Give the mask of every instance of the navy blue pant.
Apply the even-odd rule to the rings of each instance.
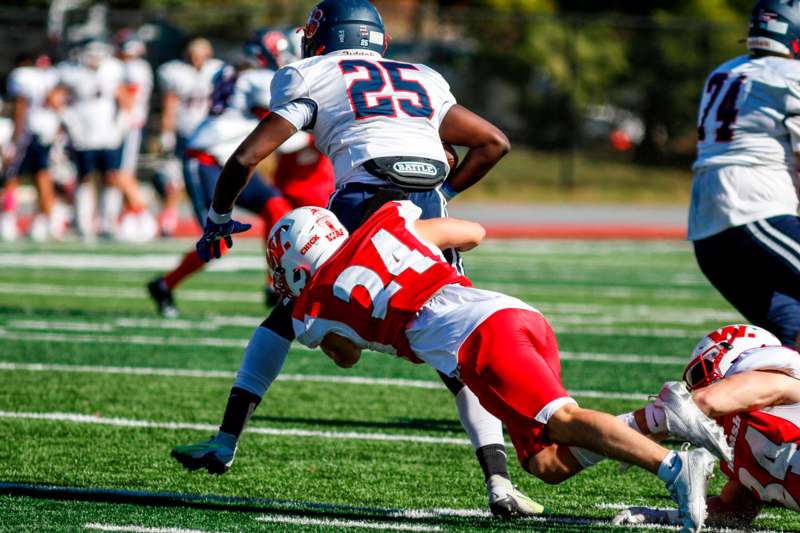
[[[772,332],[787,346],[794,346],[800,329],[800,218],[792,215],[783,215],[762,220],[729,229],[707,238],[694,242],[695,255],[701,270],[718,291],[749,321]]]
[[[102,175],[111,171],[117,171],[121,169],[122,146],[112,149],[82,150],[73,150],[72,154],[79,178],[83,178],[97,172]]]
[[[215,164],[204,164],[193,158],[184,158],[183,163],[183,171],[186,189],[190,197],[197,221],[202,228],[205,224],[207,214],[212,201],[217,181],[222,168]],[[236,201],[236,205],[256,214],[260,214],[270,199],[280,196],[280,192],[275,188],[267,184],[256,172]]]

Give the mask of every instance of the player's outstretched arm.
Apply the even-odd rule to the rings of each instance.
[[[479,223],[453,218],[433,218],[435,219],[419,220],[415,221],[415,229],[424,239],[434,244],[441,249],[455,248],[461,251],[466,251],[478,246],[485,236],[485,230]]]
[[[733,375],[694,392],[693,398],[698,407],[707,415],[713,417],[722,416],[732,413],[762,408],[770,406],[800,402],[800,381],[783,373],[772,371],[755,370]]]
[[[493,168],[499,160],[509,152],[511,147],[508,139],[502,131],[486,120],[461,105],[454,105],[446,114],[439,128],[440,139],[445,142],[458,146],[464,146],[470,148],[459,166],[449,174],[446,182],[449,188],[455,193],[463,191],[475,184]]]

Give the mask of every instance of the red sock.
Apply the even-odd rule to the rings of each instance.
[[[195,249],[186,254],[180,264],[175,269],[164,276],[163,279],[164,283],[169,290],[172,290],[185,279],[204,267],[206,264],[200,258]],[[227,253],[228,248],[224,241],[220,241],[220,245],[221,255],[223,256]]]

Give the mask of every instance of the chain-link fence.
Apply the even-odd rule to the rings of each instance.
[[[574,177],[568,161],[577,153],[638,163],[688,166],[694,152],[696,107],[705,76],[719,62],[744,52],[741,42],[747,27],[669,17],[635,18],[614,15],[594,16],[523,15],[518,12],[459,7],[444,9],[428,3],[377,1],[392,39],[391,57],[427,63],[444,74],[460,101],[500,125],[518,145],[565,154],[562,182],[569,187]],[[155,65],[178,56],[187,37],[201,34],[210,37],[222,57],[232,54],[252,30],[263,25],[286,27],[302,25],[311,1],[278,0],[242,7],[221,5],[141,11],[82,8],[67,12],[48,39],[48,20],[52,30],[53,16],[46,11],[0,7],[0,44],[7,53],[0,57],[2,73],[10,70],[15,51],[45,47],[55,54],[63,54],[65,41],[99,26],[100,17],[108,35],[122,26],[140,28],[149,41],[148,57]]]

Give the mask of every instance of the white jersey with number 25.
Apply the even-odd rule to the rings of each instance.
[[[360,50],[345,50],[303,60],[281,68],[272,80],[272,111],[290,122],[299,129],[307,128],[313,131],[318,148],[333,161],[337,188],[350,181],[383,183],[380,179],[369,176],[361,165],[372,158],[392,156],[417,156],[447,162],[438,131],[443,118],[456,101],[443,77],[428,66],[384,59],[378,53]]]

